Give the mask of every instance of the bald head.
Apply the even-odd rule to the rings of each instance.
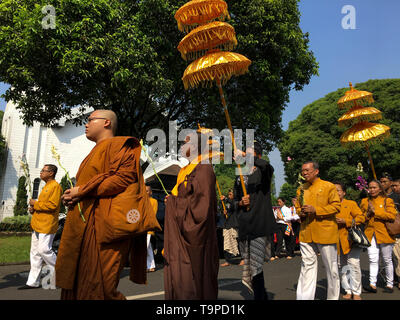
[[[100,110],[96,110],[100,116],[101,117],[105,118],[111,122],[110,124],[110,128],[114,136],[116,134],[117,128],[117,117],[115,113],[111,110],[99,109]],[[97,115],[96,116],[97,118]]]
[[[108,138],[115,136],[117,128],[117,118],[115,113],[111,110],[107,110],[99,109],[91,113],[85,126],[86,130],[85,129],[86,136],[88,139],[97,143],[102,140]]]

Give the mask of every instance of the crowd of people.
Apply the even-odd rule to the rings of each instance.
[[[291,201],[291,207],[286,206],[287,199],[278,198],[278,207],[273,210],[271,199],[271,180],[275,169],[262,157],[262,146],[256,141],[244,151],[235,150],[234,158],[244,157],[251,158],[248,174],[237,178],[227,197],[222,196],[225,220],[223,234],[225,262],[220,265],[216,228],[217,204],[216,179],[206,146],[204,133],[187,134],[181,153],[190,162],[178,173],[176,185],[165,199],[164,238],[163,248],[165,298],[169,300],[213,300],[218,298],[218,267],[228,267],[236,257],[242,267],[242,283],[254,296],[255,301],[268,299],[263,269],[266,259],[271,261],[281,258],[292,259],[298,241],[301,255],[301,268],[297,285],[296,300],[311,300],[315,298],[319,254],[325,267],[327,280],[327,299],[339,299],[341,285],[345,293],[343,299],[361,300],[360,246],[349,240],[349,228],[361,225],[370,244],[368,248],[369,266],[369,285],[363,288],[370,292],[377,292],[376,288],[380,254],[382,255],[386,279],[385,291],[393,292],[396,277],[399,284],[400,270],[400,240],[386,229],[385,222],[394,221],[400,205],[400,180],[394,180],[388,175],[369,183],[369,194],[359,203],[345,199],[346,189],[341,182],[330,182],[319,179],[319,164],[311,160],[302,164],[301,173],[305,181]],[[56,284],[61,290],[61,299],[126,299],[117,289],[120,273],[129,260],[131,281],[141,284],[146,283],[147,273],[156,270],[151,242],[152,232],[160,230],[156,221],[157,201],[151,198],[152,188],[146,187],[147,197],[143,191],[144,181],[139,162],[141,148],[136,138],[115,136],[117,124],[116,114],[108,110],[96,110],[90,115],[86,124],[86,137],[97,143],[78,169],[76,185],[64,192],[55,180],[57,167],[50,164],[44,165],[40,178],[46,183],[37,200],[29,200],[32,217],[31,268],[27,284],[19,289],[31,289],[40,287],[39,278],[43,261],[54,271]],[[57,225],[61,201],[69,208],[57,256],[52,252],[51,245]]]

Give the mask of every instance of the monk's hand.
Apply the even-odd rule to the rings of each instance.
[[[222,196],[221,194],[220,199],[222,202],[225,198],[225,196],[223,195]]]
[[[70,189],[67,189],[64,193],[62,197],[63,204],[69,207],[73,207],[80,199],[78,195],[79,189],[79,187],[74,187]]]
[[[28,209],[29,213],[32,214],[34,213],[34,209],[31,205]]]
[[[37,200],[31,199],[29,201],[29,205],[33,207],[35,203]]]
[[[170,195],[166,195],[164,199],[164,203],[166,203],[169,196]]]
[[[307,215],[312,217],[313,216],[317,213],[316,212],[315,208],[311,205],[303,205],[301,209],[302,213],[303,213]]]

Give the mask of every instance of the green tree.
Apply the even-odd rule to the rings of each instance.
[[[340,136],[348,127],[344,128],[338,127],[338,120],[344,112],[338,109],[337,102],[349,88],[343,88],[329,94],[305,107],[297,119],[291,122],[279,146],[285,169],[286,181],[294,186],[303,161],[316,160],[320,166],[320,177],[329,181],[342,181],[347,188],[355,189],[356,178],[360,174],[356,171],[358,162],[362,163],[366,176],[370,181],[373,177],[365,148],[345,149],[340,144]],[[387,125],[391,128],[391,136],[382,142],[372,145],[370,149],[378,179],[384,172],[389,172],[395,177],[400,177],[400,114],[398,110],[400,103],[399,93],[400,89],[400,79],[385,79],[383,80],[371,80],[355,85],[356,89],[372,92],[375,101],[373,105],[382,112],[383,118],[377,122]],[[354,198],[357,194],[347,189],[349,195]],[[287,162],[287,157],[293,158]]]
[[[278,196],[284,198],[289,205],[290,207],[292,197],[296,197],[296,190],[297,190],[296,186],[293,185],[286,182],[281,186],[280,192]]]
[[[25,176],[21,176],[18,181],[18,187],[17,192],[16,203],[14,207],[14,216],[18,216],[27,215],[28,213],[28,196],[26,188],[26,180]]]
[[[182,60],[176,47],[185,34],[179,32],[174,17],[176,11],[187,0],[154,0],[134,1],[112,0],[76,0],[72,1],[52,0],[3,0],[0,5],[0,81],[11,84],[12,88],[5,93],[5,99],[13,101],[18,105],[25,123],[30,124],[35,120],[47,125],[53,125],[58,118],[70,115],[70,107],[88,105],[96,109],[107,108],[115,111],[119,119],[119,134],[144,137],[149,129],[157,127],[167,131],[169,120],[177,120],[182,127],[197,127],[197,123],[218,129],[227,128],[217,88],[200,88],[185,92],[181,78],[188,63]],[[228,5],[232,18],[229,22],[235,27],[239,45],[235,50],[252,60],[249,74],[231,79],[224,88],[228,102],[233,125],[238,128],[254,128],[260,142],[268,152],[281,136],[281,115],[289,99],[289,91],[293,88],[301,90],[317,72],[317,63],[313,54],[308,47],[308,34],[302,32],[299,25],[300,17],[297,0],[249,0],[235,1],[229,0]],[[55,29],[43,29],[41,21],[45,16],[42,12],[42,6],[50,4],[56,9]]]

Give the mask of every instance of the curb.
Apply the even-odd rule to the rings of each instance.
[[[23,262],[14,262],[4,263],[0,263],[0,267],[6,266],[19,265],[30,265],[30,261],[25,261]]]
[[[3,236],[29,236],[33,233],[31,232],[22,232],[6,231],[0,231],[0,237]]]

